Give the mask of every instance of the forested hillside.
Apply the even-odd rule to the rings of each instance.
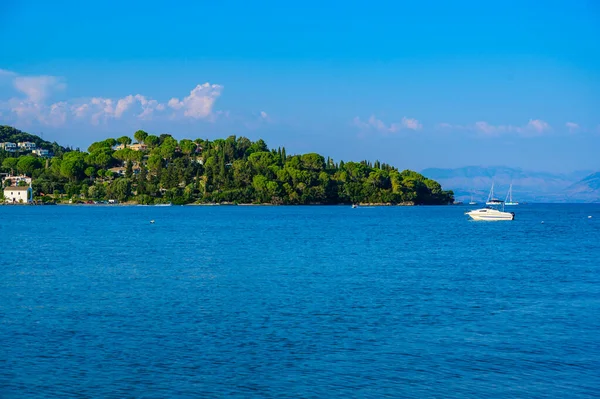
[[[355,203],[382,203],[447,204],[453,202],[453,192],[443,190],[438,183],[410,170],[400,171],[394,167],[380,162],[335,162],[318,154],[288,155],[285,148],[269,149],[263,139],[253,142],[246,138],[233,136],[212,141],[200,139],[193,140],[185,139],[179,141],[167,134],[158,136],[139,131],[133,135],[137,143],[132,145],[132,139],[126,136],[94,143],[84,152],[55,148],[54,157],[46,159],[30,154],[11,154],[0,151],[0,161],[4,173],[23,173],[32,177],[35,198],[45,200],[52,198],[83,200],[114,199],[148,204],[170,202],[175,204],[198,203],[326,204]],[[21,136],[3,136],[3,140],[21,140]],[[27,140],[45,145],[35,136],[28,136]]]

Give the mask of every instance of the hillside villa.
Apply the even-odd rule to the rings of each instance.
[[[127,168],[123,166],[118,166],[120,167],[114,167],[107,170],[111,172],[120,176],[125,176],[126,174]],[[141,169],[140,168],[137,164],[134,164],[132,168],[132,173],[136,174],[140,173]]]
[[[2,184],[3,188],[6,184],[6,181],[10,181],[10,186],[18,186],[20,182],[25,182],[27,186],[28,184],[29,186],[32,182],[32,178],[25,175],[21,175],[17,176],[8,175],[2,178]]]
[[[140,143],[135,143],[131,145],[130,144],[129,148],[135,151],[144,151],[148,148],[146,144]]]
[[[115,150],[121,150],[127,148],[128,148],[134,151],[144,151],[148,149],[147,145],[142,143],[135,143],[128,145],[120,144],[112,148]]]
[[[32,142],[19,142],[18,145],[19,150],[32,151],[36,149],[36,144]]]
[[[30,152],[41,157],[50,157],[53,155],[49,150],[40,148],[37,147],[36,143],[30,142],[21,142],[17,143],[7,142],[2,142],[0,145],[0,149],[10,153],[22,152]]]
[[[17,144],[9,142],[2,142],[4,143],[0,143],[0,148],[8,152],[16,152],[17,150]]]
[[[34,149],[32,152],[32,153],[37,155],[40,157],[45,157],[43,158],[50,157],[51,157],[51,154],[49,150],[43,149]]]

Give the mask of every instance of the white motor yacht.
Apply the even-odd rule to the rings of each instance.
[[[513,212],[506,212],[490,207],[484,207],[486,208],[477,209],[464,213],[469,216],[474,220],[483,221],[491,221],[510,220],[514,220],[515,216]]]

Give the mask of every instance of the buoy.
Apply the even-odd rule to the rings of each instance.
[[[150,223],[153,224],[156,222],[153,220],[151,220]]]
[[[544,224],[544,221],[541,221],[541,224]]]

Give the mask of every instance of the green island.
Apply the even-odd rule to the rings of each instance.
[[[443,191],[439,183],[411,170],[400,171],[391,165],[379,162],[335,162],[318,154],[288,155],[285,148],[269,149],[263,140],[252,141],[244,137],[230,136],[226,139],[206,140],[175,139],[170,134],[152,135],[140,130],[135,132],[132,138],[125,136],[92,143],[86,151],[68,148],[47,141],[9,126],[0,126],[0,161],[4,190],[0,195],[3,203],[16,203],[22,200],[6,199],[6,187],[17,187],[21,190],[29,190],[34,203],[95,203],[105,201],[144,204],[262,204],[285,205],[330,204],[424,205],[444,205],[453,203],[453,191]]]

